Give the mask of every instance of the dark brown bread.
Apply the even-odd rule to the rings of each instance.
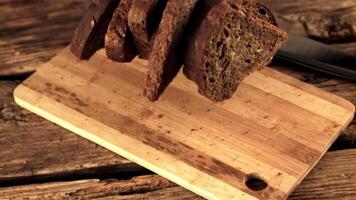
[[[159,27],[154,40],[151,53],[149,57],[149,70],[145,82],[144,95],[151,101],[157,100],[171,81],[172,81],[179,71],[183,63],[183,52],[185,36],[185,32],[189,19],[198,0],[169,0],[164,11]]]
[[[149,55],[151,48],[151,39],[154,32],[157,28],[161,19],[167,0],[133,0],[131,8],[128,15],[128,24],[134,40],[136,47],[141,58],[147,59]]]
[[[277,22],[276,22],[275,18],[272,13],[268,8],[268,7],[257,1],[253,0],[243,0],[242,3],[243,8],[250,14],[255,17],[260,18],[258,19],[264,20],[276,26],[277,26]]]
[[[276,52],[286,39],[286,34],[276,26],[251,14],[252,12],[245,9],[241,1],[237,1],[221,0],[219,3],[213,6],[194,33],[189,41],[185,62],[184,73],[188,78],[196,82],[200,93],[213,101],[222,101],[230,98],[237,88],[242,79],[259,68],[263,65],[268,63]]]
[[[117,8],[114,12],[113,16],[110,22],[107,32],[105,36],[105,48],[107,56],[111,59],[118,62],[129,62],[137,55],[137,51],[135,47],[131,33],[128,26],[128,14],[132,4],[132,0],[121,0]]]
[[[80,59],[88,59],[99,49],[104,47],[104,38],[110,21],[114,11],[118,4],[119,0],[93,0],[89,7],[82,18],[77,27],[74,33],[71,43],[70,48],[73,54]]]
[[[248,15],[249,16],[255,18],[257,17],[258,18],[265,21],[278,27],[276,20],[274,16],[267,6],[266,6],[259,2],[255,0],[242,0],[242,5],[244,9]],[[268,65],[270,62],[270,60],[266,60],[264,61],[260,61],[262,62],[258,65],[262,67]],[[237,0],[233,0],[231,1],[235,1]]]

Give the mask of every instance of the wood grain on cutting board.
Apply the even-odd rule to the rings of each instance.
[[[142,90],[144,75],[147,69],[145,61],[138,59],[131,63],[122,64],[109,61],[102,50],[89,61],[79,61],[66,49],[51,61],[45,65],[15,90],[15,99],[17,103],[29,110],[119,154],[147,168],[208,199],[285,199],[300,182],[321,157],[343,129],[351,120],[354,114],[354,106],[347,101],[267,68],[246,78],[232,99],[221,103],[213,103],[198,94],[196,86],[180,74],[158,102],[151,103],[142,96]],[[244,184],[249,177],[258,177],[269,184],[265,189],[258,191],[251,190]]]

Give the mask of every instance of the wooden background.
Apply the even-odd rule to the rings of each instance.
[[[150,199],[200,199],[196,195],[146,170],[139,166],[77,136],[16,106],[12,97],[12,90],[42,63],[47,61],[68,44],[74,29],[84,10],[90,0],[0,0],[0,164],[0,199],[29,197],[36,198],[98,198],[135,199],[139,198]],[[265,0],[272,8],[282,26],[290,31],[305,35],[330,44],[345,51],[356,54],[356,0]],[[356,122],[355,119],[328,153],[292,195],[289,199],[297,200],[304,199],[354,199],[356,195]],[[287,67],[277,63],[273,67],[292,76],[345,98],[356,104],[356,83],[335,78],[294,66]]]

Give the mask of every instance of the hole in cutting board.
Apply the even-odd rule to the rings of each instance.
[[[245,184],[248,188],[254,191],[260,191],[265,189],[268,185],[266,182],[267,181],[262,180],[258,175],[252,174],[250,175],[248,175],[247,180],[246,178]]]

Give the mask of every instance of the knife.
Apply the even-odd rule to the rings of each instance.
[[[356,81],[356,56],[349,54],[325,44],[313,40],[306,37],[300,36],[290,33],[288,33],[288,42],[280,49],[278,51],[276,55],[276,59],[284,61],[298,65],[304,67],[322,72],[335,76],[349,80]]]

